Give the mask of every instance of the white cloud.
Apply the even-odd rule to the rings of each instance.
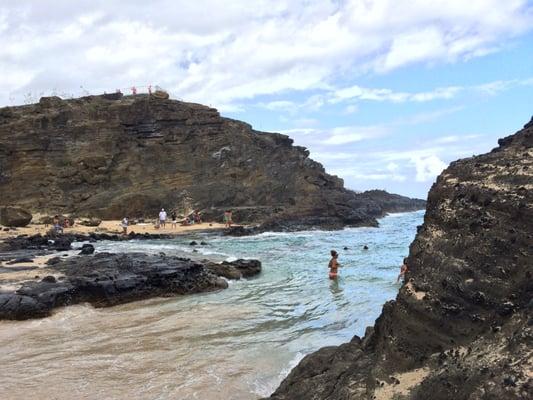
[[[446,168],[447,164],[443,162],[440,158],[435,155],[431,155],[426,157],[413,157],[412,160],[414,162],[416,169],[416,181],[421,182],[425,182],[433,179],[438,175]]]
[[[330,102],[334,103],[350,99],[381,101],[387,101],[401,103],[410,101],[415,102],[425,102],[440,99],[450,99],[456,96],[462,89],[461,87],[453,86],[438,88],[432,91],[426,92],[411,93],[407,92],[396,92],[392,90],[383,88],[365,88],[355,85],[350,87],[336,90],[332,94]]]
[[[358,112],[359,111],[359,107],[355,104],[350,104],[344,108],[344,114],[353,114]]]
[[[331,90],[333,77],[367,71],[386,71],[415,63],[443,63],[471,58],[497,50],[508,40],[532,29],[533,14],[527,0],[518,1],[406,0],[347,1],[325,0],[243,1],[221,2],[213,0],[199,2],[158,0],[148,2],[108,0],[53,1],[32,1],[3,3],[0,13],[0,104],[7,104],[11,95],[20,102],[26,92],[49,92],[53,89],[77,95],[81,85],[94,93],[137,85],[158,84],[170,90],[173,96],[226,109],[238,109],[243,101],[259,95],[274,95],[296,90]],[[426,101],[430,98],[448,98],[454,92],[438,91],[424,94],[411,94],[410,101]],[[366,92],[365,97],[401,101],[402,93],[381,92]],[[325,99],[319,96],[310,99],[306,107],[319,109]]]
[[[259,103],[258,105],[263,108],[274,111],[280,111],[291,112],[291,111],[296,109],[297,107],[296,103],[292,101],[283,100],[279,100],[277,101],[273,101],[266,103]]]
[[[313,152],[311,155],[312,158],[320,162],[324,161],[337,160],[353,160],[357,158],[357,155],[354,153],[338,152],[333,151],[329,152]]]
[[[380,137],[388,133],[388,127],[377,125],[375,126],[347,126],[334,128],[328,131],[330,134],[328,138],[322,141],[323,144],[328,145],[341,145],[360,141],[366,139],[372,139]]]
[[[472,134],[468,135],[455,135],[443,136],[433,140],[433,143],[438,144],[447,144],[452,143],[463,142],[482,137],[482,135],[480,134]]]

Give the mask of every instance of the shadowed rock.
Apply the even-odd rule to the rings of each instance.
[[[430,191],[424,223],[410,247],[407,278],[396,299],[385,304],[374,328],[368,329],[363,339],[356,337],[349,343],[336,347],[327,347],[305,357],[283,382],[270,398],[278,400],[307,399],[347,400],[351,399],[470,400],[493,399],[533,399],[532,369],[533,321],[531,314],[533,290],[533,126],[530,122],[522,131],[499,141],[500,146],[487,154],[454,162],[440,175]]]

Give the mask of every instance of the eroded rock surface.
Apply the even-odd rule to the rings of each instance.
[[[221,220],[224,209],[235,209],[235,220],[241,223],[256,223],[268,221],[274,227],[276,221],[307,227],[316,225],[328,228],[337,228],[347,225],[376,225],[376,218],[390,211],[405,211],[424,208],[424,201],[376,193],[359,194],[344,188],[342,179],[327,174],[321,165],[309,158],[309,152],[303,147],[293,146],[293,140],[283,134],[258,132],[246,123],[221,117],[217,110],[205,106],[145,95],[127,96],[104,95],[65,100],[44,97],[37,105],[0,108],[0,205],[15,204],[49,214],[69,213],[81,216],[115,219],[130,217],[155,216],[162,206],[168,209],[193,207],[203,210],[203,215],[213,220]]]
[[[529,123],[522,131],[499,141],[499,147],[487,154],[454,162],[439,177],[430,192],[424,223],[410,247],[408,281],[401,289],[395,301],[387,302],[374,327],[368,329],[363,339],[356,337],[349,343],[336,347],[324,348],[306,357],[289,375],[270,398],[279,400],[308,399],[346,400],[351,399],[409,399],[424,400],[533,399],[533,124]]]
[[[227,282],[204,263],[176,257],[148,255],[140,253],[117,254],[99,253],[92,256],[81,256],[64,259],[53,258],[47,263],[55,273],[38,281],[24,283],[16,292],[0,293],[0,319],[28,319],[48,316],[53,309],[57,307],[87,302],[99,307],[110,306],[126,302],[161,296],[179,295],[227,288]],[[259,274],[262,265],[256,260],[239,260],[234,263],[227,263],[228,267],[234,268],[243,274]]]
[[[0,225],[12,227],[22,227],[26,226],[31,222],[32,218],[32,214],[26,210],[19,207],[0,207]],[[3,192],[1,196],[6,196]]]

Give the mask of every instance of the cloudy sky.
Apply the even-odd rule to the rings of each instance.
[[[497,139],[521,128],[533,114],[533,1],[520,0],[298,0],[276,1],[261,0],[193,1],[157,0],[76,0],[0,0],[0,105],[14,105],[38,99],[40,95],[75,96],[129,88],[134,85],[144,90],[148,84],[164,86],[174,98],[203,103],[218,108],[223,115],[252,123],[255,129],[288,133],[298,145],[309,147],[313,158],[323,163],[328,171],[342,177],[350,189],[384,188],[390,191],[424,198],[434,179],[451,160],[486,152],[496,146]]]

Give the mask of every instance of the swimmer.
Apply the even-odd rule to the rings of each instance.
[[[405,278],[405,274],[409,271],[408,269],[407,262],[407,258],[404,258],[403,263],[400,270],[400,274],[398,275],[397,280],[396,282],[398,283],[402,277]]]
[[[338,256],[338,254],[335,250],[331,250],[330,254],[332,258],[329,262],[328,267],[330,269],[329,276],[330,279],[336,279],[337,277],[337,271],[339,266],[340,266],[337,260]]]

